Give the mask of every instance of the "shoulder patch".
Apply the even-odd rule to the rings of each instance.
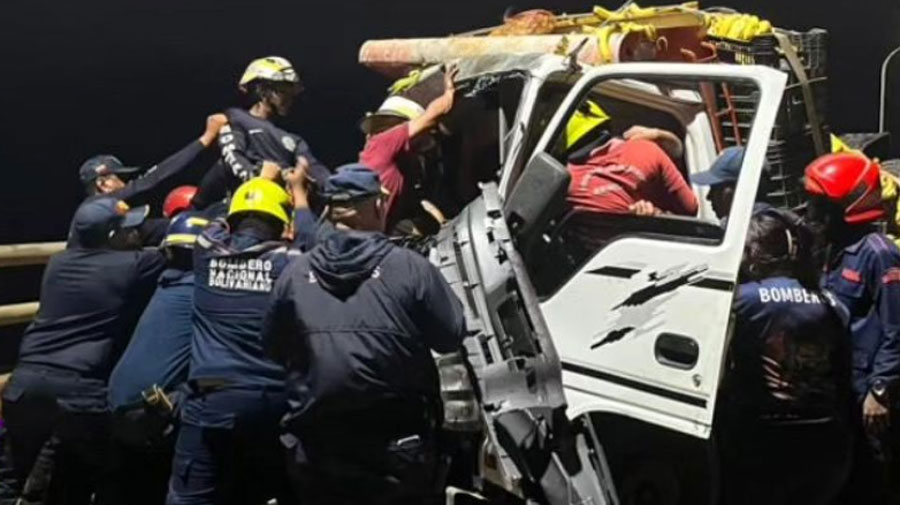
[[[281,139],[282,144],[287,151],[293,152],[296,148],[296,141],[292,137],[288,135],[284,135]]]
[[[882,283],[887,284],[895,282],[900,282],[900,268],[893,267],[886,270],[882,276]]]
[[[843,268],[841,272],[841,277],[851,282],[856,283],[861,283],[862,281],[860,272],[847,268]]]

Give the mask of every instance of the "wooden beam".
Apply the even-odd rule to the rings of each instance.
[[[9,245],[0,245],[0,267],[38,265],[45,264],[52,255],[65,249],[65,242],[46,242],[42,243],[17,244]]]
[[[32,320],[38,311],[39,305],[38,301],[23,303],[4,305],[0,305],[0,326],[8,326],[28,322]]]

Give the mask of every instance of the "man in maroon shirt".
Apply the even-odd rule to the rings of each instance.
[[[378,174],[382,185],[388,192],[386,199],[386,230],[392,231],[399,221],[426,211],[436,219],[440,219],[439,210],[436,217],[432,206],[421,200],[414,190],[416,172],[421,170],[419,154],[429,148],[435,140],[427,135],[453,107],[455,88],[453,81],[459,71],[453,66],[444,73],[444,92],[423,108],[412,100],[396,95],[389,98],[381,108],[391,105],[393,112],[402,122],[382,131],[377,131],[377,127],[363,126],[367,136],[367,142],[358,160]]]
[[[585,106],[576,111],[568,124],[566,144],[569,148],[587,145],[600,145],[577,159],[570,157],[568,168],[571,178],[567,200],[571,209],[578,213],[601,213],[651,215],[666,213],[690,216],[696,215],[698,208],[697,198],[663,147],[674,153],[681,150],[681,143],[672,133],[652,128],[634,127],[625,132],[625,139],[611,137],[604,127],[610,118],[595,102],[587,101]]]
[[[653,215],[667,213],[690,216],[697,215],[698,202],[694,193],[670,158],[655,142],[641,138],[626,140],[615,138],[593,152],[583,164],[570,163],[568,169],[572,177],[567,200],[573,210],[583,212],[616,213],[633,213],[643,215]]]

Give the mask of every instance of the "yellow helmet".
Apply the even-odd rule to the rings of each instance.
[[[591,100],[587,100],[582,106],[577,109],[568,122],[566,129],[566,149],[570,148],[574,145],[587,134],[599,126],[609,121],[610,117],[597,103]]]
[[[300,83],[298,75],[292,65],[287,59],[277,56],[269,56],[257,59],[251,62],[240,79],[239,88],[245,92],[247,89],[247,85],[256,80],[264,80],[277,82]]]
[[[228,214],[229,219],[235,215],[246,212],[257,212],[273,216],[285,224],[290,222],[290,215],[288,210],[291,206],[291,198],[285,189],[271,180],[258,177],[250,180],[239,186],[232,197]]]

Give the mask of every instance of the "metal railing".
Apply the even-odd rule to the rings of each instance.
[[[52,254],[62,251],[65,247],[65,242],[45,242],[39,243],[4,245],[0,246],[0,267],[16,267],[46,264]],[[8,326],[27,322],[32,320],[38,309],[39,305],[37,301],[30,302],[0,305],[0,326]]]

